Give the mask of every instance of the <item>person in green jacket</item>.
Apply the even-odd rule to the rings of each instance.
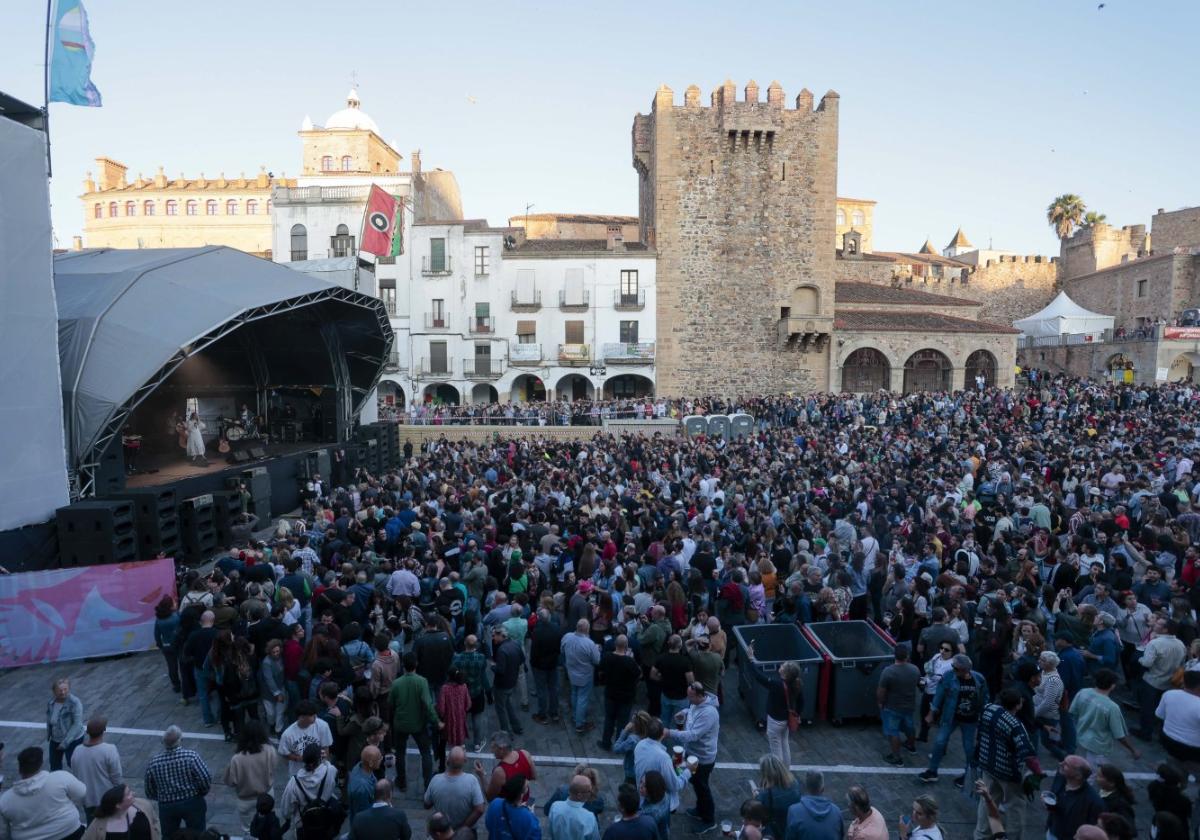
[[[419,751],[424,785],[427,789],[433,774],[431,725],[441,729],[444,725],[439,719],[429,685],[425,678],[416,673],[417,662],[415,654],[408,652],[402,658],[404,673],[392,683],[388,696],[388,704],[392,711],[397,789],[404,792],[407,788],[406,760],[408,737],[412,737]]]

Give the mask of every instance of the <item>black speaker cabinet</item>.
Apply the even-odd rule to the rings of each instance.
[[[161,553],[171,557],[179,552],[180,544],[176,497],[173,488],[154,488],[128,489],[112,495],[113,499],[128,501],[132,504],[139,543],[138,559],[151,559]]]
[[[56,510],[60,563],[65,567],[95,565],[133,561],[138,559],[138,538],[133,504],[127,501],[111,499],[79,502]]]

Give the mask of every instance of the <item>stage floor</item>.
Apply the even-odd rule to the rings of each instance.
[[[201,466],[190,463],[184,455],[164,455],[140,457],[138,463],[139,472],[126,476],[126,487],[131,489],[164,485],[234,469],[246,469],[264,464],[270,460],[332,445],[309,442],[264,444],[268,457],[230,464],[219,453],[212,451],[207,456],[209,462],[207,466]]]

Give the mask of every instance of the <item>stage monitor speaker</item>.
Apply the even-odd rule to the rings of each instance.
[[[134,561],[138,555],[138,539],[133,505],[130,501],[109,499],[81,502],[56,510],[60,562],[63,567],[85,566]]]
[[[187,561],[193,563],[203,562],[218,548],[213,494],[207,494],[182,500],[179,507],[182,554]]]
[[[248,450],[250,458],[257,460],[264,459],[268,457],[266,449],[260,444],[249,446]]]
[[[153,488],[129,489],[113,494],[111,498],[128,501],[133,505],[134,516],[139,543],[138,559],[152,559],[160,553],[173,557],[180,550],[179,531],[175,490],[169,488]]]
[[[241,472],[241,479],[251,496],[249,512],[257,516],[264,528],[271,517],[271,479],[266,467],[256,467]]]
[[[228,462],[232,464],[241,464],[249,462],[251,458],[249,453],[243,449],[232,450],[228,459]]]

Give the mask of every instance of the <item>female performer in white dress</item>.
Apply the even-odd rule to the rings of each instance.
[[[187,455],[190,461],[206,464],[205,456],[205,444],[202,434],[206,427],[199,418],[197,413],[193,412],[187,423]]]

